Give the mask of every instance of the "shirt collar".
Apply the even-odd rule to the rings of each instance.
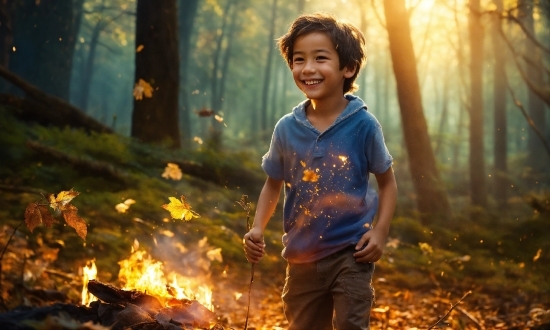
[[[337,118],[334,122],[325,132],[329,130],[336,125],[345,119],[359,111],[364,108],[367,111],[367,107],[363,100],[357,96],[349,94],[343,95],[349,102],[347,106]],[[309,104],[311,100],[305,100],[299,104],[294,108],[292,112],[296,120],[302,125],[314,130],[316,130],[307,119],[305,109]]]

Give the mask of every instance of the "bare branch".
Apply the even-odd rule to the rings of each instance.
[[[458,306],[457,305],[461,303],[466,297],[467,296],[473,292],[469,291],[464,294],[464,295],[458,302],[451,306],[450,310],[441,318],[435,323],[429,327],[428,326],[427,330],[431,330],[441,322],[447,318],[453,310],[454,309]]]

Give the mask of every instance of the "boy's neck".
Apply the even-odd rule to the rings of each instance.
[[[306,116],[309,121],[318,131],[323,132],[332,125],[332,124],[345,109],[349,102],[346,98],[342,96],[341,98],[335,98],[327,100],[322,100],[322,101],[310,99],[310,102],[306,109]]]
[[[330,99],[318,100],[310,99],[310,104],[308,108],[314,112],[316,116],[332,116],[335,114],[340,114],[346,107],[349,102],[346,98],[342,96],[343,97],[338,97]]]

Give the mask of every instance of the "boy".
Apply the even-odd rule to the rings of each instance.
[[[250,263],[257,263],[265,253],[264,230],[277,204],[281,189],[284,184],[284,228],[282,256],[287,260],[286,281],[282,295],[284,310],[290,330],[357,329],[369,329],[369,316],[374,297],[371,281],[375,263],[381,257],[395,207],[397,190],[392,168],[392,158],[386,148],[380,125],[360,98],[348,94],[356,89],[354,82],[365,59],[364,39],[360,31],[350,24],[338,21],[330,14],[318,13],[298,17],[285,35],[278,40],[279,47],[292,72],[295,83],[305,95],[307,99],[282,118],[275,126],[269,151],[263,156],[262,167],[268,176],[258,199],[253,226],[243,239],[245,253]],[[375,175],[379,189],[379,200],[369,192],[369,172]],[[372,221],[378,208],[377,226],[372,227]]]

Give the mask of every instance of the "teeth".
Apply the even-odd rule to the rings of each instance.
[[[321,82],[321,80],[311,80],[309,81],[304,81],[306,85],[311,85],[316,84]]]

